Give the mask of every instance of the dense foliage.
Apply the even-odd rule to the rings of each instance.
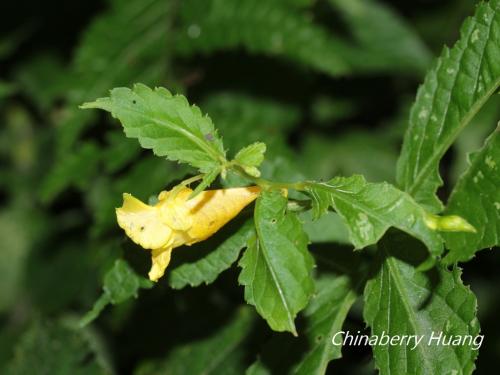
[[[0,40],[0,234],[2,241],[0,256],[0,374],[320,374],[326,373],[465,374],[485,372],[496,360],[500,342],[497,293],[500,227],[500,148],[498,136],[500,69],[500,1],[448,1],[424,7],[418,2],[397,6],[378,0],[109,0],[75,8],[74,19],[62,20],[50,3],[30,22],[19,9],[0,13],[6,29]],[[193,199],[205,190],[259,185],[261,194],[233,220],[204,242],[175,249],[164,277],[153,283],[147,279],[150,257],[118,228],[115,212],[127,192],[154,206],[160,191],[191,185]],[[331,339],[339,330],[372,335],[485,335],[481,348],[464,345],[334,346]]]

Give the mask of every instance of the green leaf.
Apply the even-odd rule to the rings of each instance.
[[[238,162],[243,165],[257,167],[261,164],[264,159],[264,154],[266,150],[266,145],[261,142],[256,142],[242,149],[236,154],[235,159]]]
[[[181,289],[188,285],[195,287],[201,285],[202,283],[209,284],[216,280],[219,274],[228,269],[237,259],[241,251],[246,245],[249,239],[254,233],[253,221],[248,221],[238,229],[235,233],[230,236],[215,249],[203,258],[193,263],[184,264],[172,270],[169,275],[169,283],[172,288],[177,289]]]
[[[96,353],[84,331],[73,328],[68,322],[37,322],[31,325],[17,343],[12,361],[7,368],[6,375],[40,374],[63,375],[71,374],[80,375],[102,375],[112,373],[103,364],[101,358],[96,357]]]
[[[167,90],[163,88],[157,88],[153,90],[142,84],[136,84],[132,90],[127,88],[116,88],[111,91],[110,97],[98,99],[94,102],[83,104],[82,109],[99,108],[109,112],[122,123],[127,137],[138,139],[142,147],[153,150],[156,155],[165,156],[170,160],[187,163],[205,173],[209,172],[218,167],[221,163],[225,163],[225,153],[220,139],[209,116],[203,116],[199,108],[195,106],[190,106],[186,98],[181,95],[173,95]]]
[[[365,0],[330,0],[331,5],[340,12],[354,37],[355,41],[360,46],[359,60],[354,62],[355,66],[367,70],[384,70],[392,73],[396,70],[406,73],[413,71],[421,73],[425,70],[430,62],[431,54],[422,42],[418,35],[404,19],[381,1]]]
[[[235,160],[246,172],[252,176],[256,177],[260,177],[260,172],[257,168],[264,160],[264,156],[266,149],[266,145],[261,142],[256,142],[240,150],[235,156]]]
[[[409,126],[406,133],[400,158],[398,162],[397,179],[399,185],[419,202],[434,212],[442,210],[442,204],[434,193],[442,183],[438,169],[440,160],[462,130],[471,120],[500,85],[500,48],[500,0],[492,0],[478,6],[475,16],[466,20],[462,26],[460,39],[452,49],[445,49],[433,68],[427,75],[423,85],[419,89],[416,100],[411,111]]]
[[[138,375],[151,375],[158,374],[181,375],[185,374],[194,375],[224,375],[241,374],[244,370],[243,366],[245,354],[244,345],[253,327],[254,316],[248,306],[237,310],[235,316],[225,326],[220,328],[211,336],[205,339],[195,341],[173,349],[165,360],[153,362],[142,366],[135,374]]]
[[[352,53],[349,44],[338,39],[319,26],[310,21],[307,17],[280,3],[271,1],[251,0],[226,1],[218,0],[209,0],[201,3],[196,0],[182,1],[181,8],[182,29],[186,31],[178,35],[175,44],[178,54],[185,56],[191,55],[198,52],[209,53],[216,50],[235,48],[242,46],[250,53],[282,57],[309,66],[333,76],[344,74],[351,70],[345,56]]]
[[[416,335],[423,338],[417,346],[413,339],[409,345],[374,345],[373,348],[376,365],[382,374],[471,374],[474,368],[474,361],[478,353],[471,344],[455,345],[438,345],[437,339],[431,339],[442,334],[448,337],[464,337],[468,334],[477,344],[481,338],[475,338],[479,333],[479,323],[476,317],[476,298],[468,287],[464,286],[460,278],[461,272],[457,267],[450,271],[440,265],[424,273],[420,272],[415,268],[416,258],[425,256],[425,251],[418,243],[406,237],[402,239],[394,239],[383,244],[380,254],[380,263],[373,278],[367,283],[364,293],[365,298],[364,317],[371,329],[371,334],[381,337],[384,333],[390,337],[406,335]]]
[[[242,270],[239,277],[239,283],[245,286],[245,300],[256,307],[257,311],[268,323],[273,330],[280,331],[289,331],[297,335],[294,320],[297,313],[305,307],[314,290],[314,285],[311,275],[313,260],[307,249],[307,235],[303,232],[302,225],[295,214],[286,212],[287,199],[278,192],[263,192],[257,199],[254,216],[257,237],[250,238],[248,247],[239,263]]]
[[[476,251],[499,245],[500,230],[500,127],[489,137],[482,149],[471,157],[472,161],[471,165],[459,180],[451,194],[445,213],[459,215],[467,220],[477,229],[477,233],[451,233],[444,236],[447,246],[450,250],[445,259],[447,262],[466,261],[473,257]]]
[[[355,301],[357,296],[353,290],[348,276],[335,276],[329,275],[321,278],[316,281],[316,292],[310,303],[304,312],[304,316],[307,322],[307,326],[306,333],[310,348],[294,369],[294,373],[307,375],[318,374],[325,374],[328,364],[331,360],[336,359],[341,357],[341,345],[332,345],[332,337],[341,330],[345,319],[352,305]]]
[[[59,194],[67,188],[71,186],[76,186],[82,190],[89,185],[91,181],[90,177],[96,173],[100,158],[100,154],[98,146],[92,142],[86,142],[75,152],[64,158],[58,160],[42,182],[40,189],[40,197],[43,202],[51,202]]]
[[[80,321],[80,325],[84,326],[88,324],[98,317],[104,308],[110,303],[114,305],[122,303],[133,297],[137,298],[139,288],[145,288],[149,289],[153,286],[152,282],[136,274],[124,260],[119,259],[115,261],[113,266],[106,274],[104,278],[103,293],[99,299],[95,303],[93,308]]]
[[[112,87],[131,85],[136,82],[143,82],[151,85],[162,80],[168,67],[169,47],[171,35],[172,3],[161,0],[131,0],[127,1],[114,2],[108,11],[99,15],[85,31],[77,48],[75,58],[67,78],[71,83],[72,90],[68,92],[68,112],[58,126],[57,140],[59,153],[64,156],[91,122],[94,117],[75,108],[81,103],[103,95]]]
[[[319,217],[327,211],[329,207],[333,207],[344,220],[349,230],[351,241],[357,250],[378,242],[386,231],[391,227],[395,227],[421,240],[429,249],[432,255],[439,255],[443,249],[442,240],[438,233],[430,229],[426,223],[428,215],[423,208],[416,203],[410,196],[387,183],[367,183],[362,176],[353,176],[348,178],[338,177],[326,183],[308,183],[306,188],[313,200],[313,210],[315,217]]]
[[[299,325],[301,334],[298,338],[280,334],[272,334],[260,349],[256,360],[251,367],[247,369],[247,374],[294,374],[298,373],[315,374],[324,374],[326,366],[332,357],[339,358],[341,347],[332,345],[332,336],[339,331],[344,323],[345,317],[356,296],[363,287],[367,277],[368,271],[367,265],[372,263],[364,262],[366,254],[354,252],[348,247],[329,247],[323,246],[319,248],[313,247],[314,258],[317,262],[316,274],[321,275],[315,280],[316,290],[308,306],[301,314]],[[356,321],[360,313],[358,307],[353,313]],[[343,366],[334,370],[342,372],[344,367]],[[341,332],[336,338],[336,343],[340,338]]]

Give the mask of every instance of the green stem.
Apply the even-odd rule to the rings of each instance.
[[[189,185],[194,182],[199,180],[203,179],[204,175],[205,174],[200,174],[195,176],[194,176],[182,181],[179,185],[185,186]]]
[[[272,181],[262,178],[258,177],[254,177],[248,174],[238,165],[231,162],[228,164],[228,168],[230,168],[242,177],[251,181],[265,190],[276,189],[291,189],[295,190],[302,191],[306,190],[307,182],[276,182]]]

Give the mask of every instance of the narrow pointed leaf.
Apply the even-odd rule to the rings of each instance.
[[[214,168],[204,175],[202,180],[196,187],[190,197],[190,199],[194,198],[195,197],[200,193],[210,186],[215,180],[221,172],[221,168],[218,166],[214,167]]]
[[[229,268],[237,259],[241,251],[246,245],[249,239],[254,233],[254,226],[252,221],[248,221],[216,248],[205,257],[193,263],[184,264],[176,268],[170,272],[169,285],[175,289],[181,289],[188,285],[193,287],[201,285],[202,283],[209,284],[213,282],[218,276],[222,272]]]
[[[410,122],[406,133],[400,158],[398,162],[397,180],[399,185],[419,202],[434,212],[441,210],[443,206],[435,194],[442,182],[438,169],[440,160],[462,130],[471,120],[500,85],[500,0],[480,3],[474,16],[466,20],[462,26],[460,40],[450,49],[445,49],[433,68],[428,74],[418,93],[410,115]]]

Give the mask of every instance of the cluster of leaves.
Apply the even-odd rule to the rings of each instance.
[[[497,122],[500,79],[500,0],[481,3],[461,27],[457,42],[430,65],[432,54],[406,19],[380,1],[334,0],[315,3],[308,0],[171,0],[109,0],[107,7],[86,28],[69,64],[48,51],[16,66],[0,85],[1,129],[1,198],[7,203],[0,213],[0,231],[4,240],[1,264],[0,312],[5,316],[0,341],[0,373],[23,374],[36,367],[43,373],[122,374],[283,373],[320,374],[328,371],[367,371],[358,360],[340,361],[342,348],[331,344],[333,334],[347,328],[377,335],[428,335],[440,331],[449,336],[480,333],[475,294],[464,284],[457,263],[469,261],[479,250],[500,245],[500,157]],[[263,189],[255,204],[208,241],[178,252],[164,282],[154,286],[144,277],[147,259],[116,227],[114,213],[124,191],[146,200],[194,173],[201,177],[193,195],[215,185],[221,188],[257,184]],[[472,373],[478,352],[471,347],[437,346],[430,347],[374,346],[372,364],[382,373]],[[391,119],[379,126],[367,119],[378,112],[358,97],[374,76],[395,78],[410,85],[394,85],[398,98]],[[0,40],[0,59],[15,55],[15,46],[30,33],[21,29],[10,39]],[[341,87],[346,79],[357,91],[342,98],[331,95],[332,88]],[[425,72],[425,79],[408,114],[407,96]],[[122,125],[125,135],[115,122],[79,107],[86,109],[99,108],[111,113]],[[250,83],[245,76],[249,61],[258,77]],[[441,166],[450,197],[443,203]],[[445,155],[453,147],[457,154],[450,167]],[[368,126],[344,130],[357,121],[369,121]],[[343,23],[337,30],[325,14]],[[367,93],[379,96],[386,83]],[[285,76],[276,82],[274,69],[280,69]],[[219,73],[217,66],[237,66]]]

